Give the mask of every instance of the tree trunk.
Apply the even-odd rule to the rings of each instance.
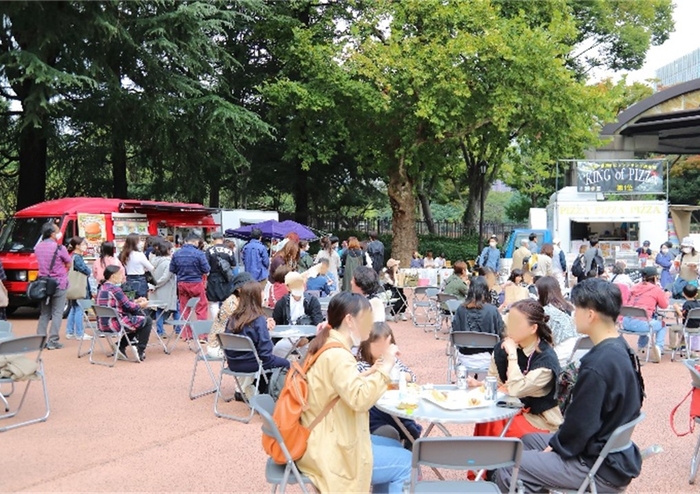
[[[405,267],[410,264],[411,256],[418,246],[418,240],[415,227],[416,217],[416,203],[414,193],[414,184],[407,170],[404,156],[401,155],[398,162],[389,172],[388,193],[392,210],[392,231],[393,235],[392,246],[392,256],[400,261]]]
[[[295,208],[295,221],[304,225],[308,224],[308,210],[309,202],[308,179],[308,171],[303,168],[301,162],[296,163],[297,170],[296,173],[296,180],[294,192]]]
[[[113,198],[128,198],[127,163],[127,158],[126,143],[119,130],[113,127],[112,148],[112,164],[113,186]]]
[[[210,183],[209,192],[209,207],[216,208],[220,207],[220,192],[221,188],[220,179],[218,175],[213,177]]]
[[[480,204],[482,181],[478,173],[472,173],[471,170],[468,174],[469,178],[469,188],[463,221],[464,226],[467,230],[474,231],[478,231],[478,227],[480,210]]]
[[[20,132],[19,141],[19,166],[17,200],[17,210],[45,201],[47,165],[47,141],[44,128],[48,124],[45,120],[42,127],[36,127],[30,124],[24,126]]]
[[[428,197],[425,192],[422,191],[418,193],[418,198],[419,198],[423,215],[429,234],[436,235],[436,230],[434,221],[430,207],[430,202]]]

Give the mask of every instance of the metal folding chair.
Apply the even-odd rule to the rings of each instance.
[[[12,327],[10,322],[5,320],[0,320],[0,342],[1,342],[15,337],[12,331]],[[0,392],[0,400],[3,404],[5,409],[5,413],[9,411],[9,405],[7,399],[14,391],[14,380],[8,384],[10,384],[10,388],[9,392]]]
[[[570,356],[567,361],[567,364],[571,363],[571,362],[580,360],[582,356],[595,346],[589,336],[582,336],[578,338]],[[583,352],[583,354],[577,356],[578,352]]]
[[[450,294],[438,293],[436,297],[437,303],[437,310],[440,315],[440,322],[437,327],[434,335],[436,339],[439,339],[438,330],[448,333],[451,331],[451,324],[456,308],[452,311],[446,302],[457,302],[456,307],[458,308],[461,303],[458,297]],[[452,306],[455,307],[454,303]]]
[[[264,314],[266,318],[272,318],[273,316],[273,311],[274,309],[269,307],[263,306],[263,314]]]
[[[509,493],[515,494],[523,446],[518,438],[444,437],[425,437],[417,440],[413,445],[412,468],[409,492],[414,493],[482,493],[487,492],[500,493],[498,486],[492,482],[463,480],[459,481],[418,481],[419,467],[425,465],[434,468],[447,468],[455,470],[470,470],[475,471],[483,469],[494,470],[498,468],[512,467],[513,469]]]
[[[170,354],[175,348],[182,337],[183,333],[190,324],[192,318],[196,316],[195,308],[200,299],[199,297],[194,297],[189,299],[184,308],[181,308],[180,313],[180,319],[169,319],[163,323],[172,326],[172,332],[167,335],[168,341],[166,345],[165,353]],[[187,313],[187,317],[183,316]]]
[[[313,296],[320,300],[321,297],[321,291],[319,290],[306,290],[305,293]]]
[[[11,424],[0,428],[0,433],[13,429],[35,423],[46,421],[50,413],[50,407],[43,363],[41,356],[46,340],[46,336],[40,335],[33,336],[18,337],[0,341],[0,356],[17,355],[17,356],[36,352],[36,359],[37,369],[34,375],[26,379],[26,386],[16,407],[13,410],[9,403],[6,405],[4,414],[0,415],[0,420],[9,419],[17,416],[21,411],[26,399],[32,381],[39,380],[42,386],[44,401],[45,413],[41,416]],[[0,378],[0,384],[10,384],[14,385],[17,381],[11,378]]]
[[[699,436],[691,458],[690,471],[689,484],[693,485],[696,479],[698,468],[700,464],[700,434]],[[696,359],[684,359],[684,364],[688,369],[690,373],[693,387],[700,390],[700,372],[694,367],[700,363],[700,360]],[[695,424],[700,424],[700,418],[695,417]]]
[[[216,336],[219,338],[220,345],[224,352],[230,351],[237,352],[252,352],[258,364],[257,370],[253,372],[238,372],[230,370],[227,366],[227,358],[222,359],[222,364],[215,397],[214,408],[214,412],[217,417],[226,418],[242,422],[247,423],[251,420],[255,410],[251,408],[245,388],[241,383],[239,379],[250,378],[253,382],[248,386],[252,387],[252,395],[257,394],[258,386],[260,379],[264,379],[267,384],[268,380],[264,370],[256,349],[251,339],[245,336],[226,333],[221,333]],[[219,410],[219,399],[229,403],[235,396],[224,398],[222,390],[223,379],[225,375],[232,376],[234,379],[236,387],[245,403],[250,409],[250,413],[246,416],[238,416],[224,413]]]
[[[273,486],[272,493],[275,494],[278,487],[283,494],[288,484],[298,484],[304,493],[309,493],[304,484],[313,485],[311,480],[300,472],[291,456],[280,432],[272,417],[274,410],[275,404],[271,396],[267,394],[263,394],[254,396],[250,399],[250,404],[253,410],[259,414],[263,422],[262,429],[263,434],[273,438],[279,445],[286,459],[286,463],[283,465],[276,464],[271,458],[268,458],[265,471],[266,481]]]
[[[648,343],[646,349],[646,354],[645,361],[648,362],[650,357],[650,353],[651,345],[655,345],[655,339],[652,328],[650,319],[647,314],[646,310],[642,308],[627,306],[622,306],[620,312],[621,318],[627,317],[642,320],[646,322],[648,327]],[[626,334],[631,335],[642,336],[645,334],[625,330],[621,321],[618,328],[618,332],[621,334]]]
[[[89,359],[92,364],[104,365],[112,368],[120,357],[119,344],[123,337],[128,338],[128,334],[126,326],[122,322],[115,308],[93,305],[93,309],[98,319],[94,331],[93,339],[91,340],[90,355]],[[110,331],[103,331],[99,329],[99,318],[110,319],[114,319],[118,322],[120,330],[116,332]],[[138,351],[136,347],[129,338],[129,345],[135,358],[131,358],[127,355],[123,355],[123,359],[139,362]],[[109,360],[105,361],[99,361],[95,359],[95,348],[96,344]],[[102,342],[103,340],[107,342],[109,348],[105,349]]]
[[[85,330],[89,329],[94,339],[95,335],[96,325],[96,320],[94,321],[90,320],[90,313],[95,313],[92,310],[94,304],[93,300],[89,299],[78,299],[76,301],[80,308],[81,308],[84,326]],[[78,348],[77,354],[78,358],[90,354],[90,349],[84,352],[82,350],[82,346],[85,340],[81,339]]]
[[[6,320],[0,320],[0,340],[7,339],[13,337],[12,328],[12,326],[10,322]]]
[[[684,344],[685,348],[685,357],[689,359],[690,347],[689,337],[695,336],[700,337],[700,328],[689,328],[689,326],[700,324],[700,308],[690,309],[687,315],[685,323],[679,326],[674,327],[674,326],[669,327],[669,331],[679,330],[678,332],[682,333],[682,341],[678,341],[676,345],[672,349],[671,360],[675,362],[675,354]],[[692,320],[694,324],[691,323]]]
[[[634,429],[645,417],[645,413],[641,413],[637,418],[615,429],[603,448],[590,471],[577,491],[578,494],[582,494],[588,491],[594,494],[597,494],[597,488],[595,482],[595,477],[598,470],[610,453],[620,452],[632,447],[633,444],[631,439]]]
[[[218,383],[210,362],[221,362],[223,358],[209,356],[203,347],[200,341],[199,336],[203,334],[209,334],[213,325],[213,321],[194,321],[189,324],[193,333],[193,337],[195,352],[194,366],[189,391],[189,396],[191,400],[216,392]],[[194,393],[194,389],[197,370],[200,363],[203,363],[211,380],[213,387],[207,389],[198,393]]]
[[[451,331],[450,338],[451,351],[448,351],[448,362],[447,377],[449,382],[454,382],[452,375],[456,370],[459,361],[460,349],[472,349],[492,353],[494,346],[500,342],[499,336],[495,334],[466,331]],[[488,372],[488,366],[484,368],[467,366],[467,372],[479,374]]]
[[[436,309],[437,307],[436,297],[439,292],[438,288],[426,287],[415,287],[411,303],[412,321],[415,327],[423,327],[425,332],[429,332],[431,328],[434,329],[440,320],[439,313]],[[422,317],[423,321],[418,320]]]

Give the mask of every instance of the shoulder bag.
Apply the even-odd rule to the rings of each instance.
[[[68,280],[69,282],[66,296],[68,300],[72,300],[85,299],[87,292],[87,276],[79,271],[75,270],[75,258],[73,257],[71,268],[68,274]]]
[[[58,252],[61,246],[58,245],[53,255],[49,270],[49,276],[43,276],[39,277],[28,285],[26,294],[29,299],[33,301],[40,301],[45,299],[47,300],[54,295],[58,287],[58,281],[50,276],[52,270],[55,263]]]

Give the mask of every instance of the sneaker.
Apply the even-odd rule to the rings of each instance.
[[[401,321],[406,321],[408,320],[406,314],[404,313],[403,312],[400,316]]]
[[[140,361],[144,361],[146,358],[145,349],[141,350],[138,350],[138,357]]]
[[[117,351],[117,359],[120,360],[129,360],[126,354],[126,348],[120,347]]]
[[[85,341],[93,339],[91,338],[93,337],[87,334],[83,334],[83,335],[79,337],[77,336],[74,338],[77,340],[81,340]]]
[[[652,345],[650,351],[650,361],[653,363],[659,363],[660,361],[660,356],[661,354],[660,347],[656,346],[657,345]]]
[[[45,347],[48,350],[52,350],[64,348],[63,344],[57,341],[53,341],[46,344]]]
[[[75,339],[75,337],[73,333],[66,333],[65,338],[69,340],[74,339]]]

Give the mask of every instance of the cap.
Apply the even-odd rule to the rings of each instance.
[[[690,247],[694,248],[694,240],[690,237],[685,237],[681,243],[681,247]]]
[[[387,261],[386,266],[388,268],[392,268],[395,266],[396,266],[400,265],[400,261],[396,259],[391,258]]]
[[[232,292],[238,289],[246,283],[254,280],[250,273],[246,272],[242,272],[234,276],[232,282],[232,286],[231,290]]]
[[[217,231],[218,232],[214,232],[211,234],[211,238],[215,240],[221,239],[225,238],[224,237],[222,233]]]
[[[555,239],[551,242],[555,245],[559,245],[561,242],[561,240],[557,237],[558,238],[553,238]]]
[[[288,272],[285,278],[285,284],[290,291],[293,296],[297,297],[303,296],[304,292],[304,280],[302,275],[296,271]]]
[[[496,239],[497,241],[497,235],[494,234],[490,236],[490,239]]]
[[[651,266],[647,266],[642,269],[641,272],[643,276],[658,276],[658,271],[656,267]]]
[[[650,241],[648,240],[646,240],[643,242],[643,246],[647,247],[650,246]]]

